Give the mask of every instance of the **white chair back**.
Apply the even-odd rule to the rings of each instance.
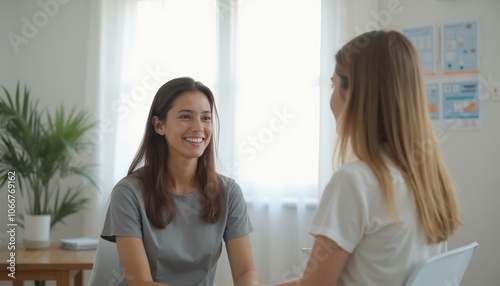
[[[430,258],[415,269],[406,282],[405,286],[459,286],[463,276],[470,263],[475,252],[478,246],[478,242],[474,242],[469,245],[452,250]]]
[[[92,271],[87,286],[113,286],[118,285],[119,280],[122,278],[120,268],[121,269],[116,243],[109,242],[101,238],[99,241],[98,246],[96,251],[96,255]]]

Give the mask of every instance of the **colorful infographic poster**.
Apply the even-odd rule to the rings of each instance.
[[[424,75],[428,76],[432,76],[436,75],[436,38],[435,25],[427,25],[423,26],[418,26],[406,28],[402,30],[403,34],[411,41],[417,51],[421,61]]]
[[[479,80],[469,80],[465,81],[443,82],[442,86],[443,98],[443,118],[445,127],[449,129],[458,129],[479,128],[481,116],[480,117],[479,84]]]
[[[440,118],[440,108],[439,97],[440,99],[439,92],[439,84],[437,83],[430,83],[426,84],[426,89],[428,106],[430,117],[433,120],[439,120]]]
[[[464,21],[466,22],[450,23],[443,24],[442,46],[443,50],[443,75],[469,74],[479,74],[478,59],[478,21]]]

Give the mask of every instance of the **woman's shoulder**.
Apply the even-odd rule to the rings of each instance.
[[[338,176],[340,176],[339,175],[351,177],[373,177],[374,175],[372,171],[366,162],[362,160],[357,160],[359,161],[350,162],[343,165],[340,168],[333,173]]]
[[[369,166],[365,161],[359,160],[358,161],[350,162],[343,165],[337,170],[334,173],[331,180],[331,183],[337,185],[342,184],[346,184],[351,186],[358,190],[371,189],[377,188],[379,184],[376,176]]]
[[[113,192],[124,192],[122,191],[133,193],[140,193],[143,191],[142,180],[140,176],[136,173],[132,173],[132,174],[126,176],[116,183],[115,187],[113,188]]]
[[[343,181],[349,182],[354,185],[361,189],[370,189],[379,188],[379,182],[374,172],[366,162],[362,160],[351,162],[343,165],[333,174],[332,181],[338,182]],[[404,182],[401,172],[391,163],[387,161],[386,166],[391,179],[395,182]]]
[[[228,198],[229,199],[236,197],[243,196],[242,191],[240,186],[236,181],[236,180],[230,177],[220,174],[218,174],[219,182],[219,189],[221,193],[223,196]]]
[[[341,166],[336,172],[340,172],[342,173],[360,176],[364,176],[368,178],[375,178],[375,175],[373,171],[370,167],[366,162],[362,160],[351,162]],[[392,177],[400,177],[401,173],[399,169],[391,162],[389,160],[385,160],[385,165],[387,169]]]
[[[219,183],[219,187],[223,190],[227,190],[232,189],[236,187],[240,188],[239,187],[238,183],[232,178],[218,173],[217,175],[218,177]]]

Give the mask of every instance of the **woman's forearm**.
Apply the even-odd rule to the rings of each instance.
[[[300,278],[296,278],[296,279],[291,280],[274,285],[275,286],[299,286],[301,282],[301,279]]]
[[[259,285],[259,277],[256,271],[249,271],[247,272],[238,278],[238,280],[234,281],[234,285],[237,286],[252,286]]]
[[[169,284],[165,284],[157,282],[142,282],[138,281],[134,282],[130,281],[127,281],[127,284],[130,286],[172,286]]]

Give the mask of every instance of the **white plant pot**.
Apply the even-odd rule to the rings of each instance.
[[[24,245],[26,249],[42,249],[50,247],[50,231],[51,215],[25,215],[24,218],[24,231],[25,229]]]

